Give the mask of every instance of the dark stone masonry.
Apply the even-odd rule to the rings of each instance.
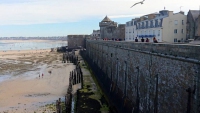
[[[110,100],[119,112],[126,110],[127,113],[139,113],[137,112],[146,113],[199,113],[200,111],[200,54],[200,45],[173,44],[168,44],[160,43],[156,44],[152,43],[141,43],[127,42],[105,41],[98,41],[86,40],[86,48],[87,56],[92,60],[93,64],[97,66],[103,72],[102,75],[95,75],[103,83],[106,90],[106,93]]]

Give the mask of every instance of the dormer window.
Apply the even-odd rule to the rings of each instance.
[[[138,22],[137,25],[138,29],[140,26],[140,24]]]
[[[155,27],[155,20],[153,20],[153,27]]]
[[[160,20],[158,18],[158,26],[160,26]]]
[[[148,21],[146,21],[146,26],[144,26],[148,28]]]

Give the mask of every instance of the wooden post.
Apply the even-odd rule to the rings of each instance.
[[[56,102],[56,113],[59,113],[59,103],[57,99]]]
[[[74,85],[77,84],[76,81],[77,77],[76,76],[76,72],[74,75]]]

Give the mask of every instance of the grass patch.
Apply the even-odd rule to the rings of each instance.
[[[94,99],[100,101],[100,100],[102,96],[100,93],[95,92],[95,94],[89,96],[89,98]]]
[[[88,93],[89,91],[90,90],[84,88],[79,91],[81,92]]]
[[[56,105],[54,104],[48,104],[44,106],[46,107],[46,108],[52,111],[56,111]]]
[[[108,112],[109,111],[109,107],[105,104],[104,103],[100,109],[100,111],[107,111]]]

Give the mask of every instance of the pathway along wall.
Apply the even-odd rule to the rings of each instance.
[[[200,97],[199,98],[200,88],[200,46],[183,45],[173,44],[163,44],[143,43],[125,42],[103,41],[97,41],[87,40],[86,45],[86,50],[88,59],[91,59],[92,65],[98,67],[96,76],[102,85],[105,90],[107,95],[116,108],[119,112],[125,111],[128,113],[148,112],[149,113],[185,113],[183,112],[192,113],[199,113]]]

